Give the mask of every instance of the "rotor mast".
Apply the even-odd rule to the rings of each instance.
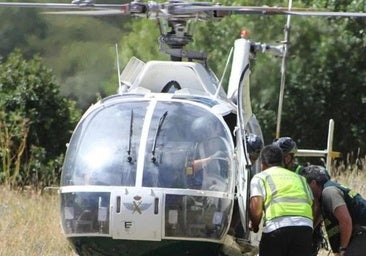
[[[206,62],[207,56],[204,52],[201,52],[189,50],[185,50],[184,47],[193,41],[192,31],[194,25],[188,20],[183,19],[171,20],[167,20],[159,19],[158,22],[160,33],[159,41],[160,45],[160,51],[165,53],[169,55],[172,61],[182,61],[183,58],[187,58],[189,61],[196,60],[201,60]],[[170,32],[166,30],[167,27],[170,28]]]
[[[193,35],[195,27],[195,22],[209,20],[216,18],[222,18],[225,16],[230,15],[231,11],[216,11],[214,5],[209,2],[187,2],[180,0],[171,0],[165,4],[161,4],[151,1],[145,3],[140,0],[135,0],[126,6],[126,13],[130,13],[131,15],[143,17],[144,16],[151,19],[156,19],[159,27],[160,33],[159,41],[160,45],[160,51],[169,55],[172,61],[180,61],[184,58],[188,59],[188,61],[197,60],[206,62],[207,58],[207,53],[184,49],[184,47],[193,42]]]

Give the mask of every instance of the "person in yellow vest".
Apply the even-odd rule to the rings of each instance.
[[[252,178],[250,186],[250,197],[249,212],[250,220],[249,227],[251,231],[258,232],[260,223],[263,217],[263,226],[261,239],[259,245],[259,256],[282,256],[286,255],[290,256],[294,255],[299,256],[311,256],[312,252],[313,213],[312,209],[313,197],[311,190],[304,178],[292,171],[288,170],[283,167],[283,154],[281,148],[272,144],[264,147],[260,154],[262,172],[257,174]]]

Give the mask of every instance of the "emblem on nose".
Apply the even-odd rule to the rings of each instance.
[[[133,212],[132,213],[132,214],[139,213],[137,214],[142,214],[143,212],[144,211],[148,209],[152,204],[153,203],[144,203],[141,196],[137,195],[132,198],[135,200],[131,202],[133,203],[123,203],[123,204],[125,207],[127,209]]]

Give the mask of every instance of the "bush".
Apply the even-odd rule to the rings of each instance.
[[[8,58],[6,62],[0,64],[0,114],[1,118],[0,129],[0,156],[1,160],[0,167],[0,182],[7,183],[12,186],[17,185],[23,186],[27,185],[46,186],[58,182],[59,176],[59,171],[66,145],[80,114],[75,108],[75,103],[60,96],[58,87],[55,83],[50,69],[41,64],[41,59],[36,56],[31,60],[25,60],[19,51],[15,51]]]

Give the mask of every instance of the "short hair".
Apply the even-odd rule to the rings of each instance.
[[[298,173],[301,175],[305,177],[308,183],[309,183],[314,180],[319,184],[322,186],[328,181],[330,180],[330,176],[328,172],[323,166],[317,165],[310,165],[305,167]]]
[[[261,162],[266,165],[270,167],[273,166],[282,166],[283,164],[283,153],[281,149],[281,148],[276,145],[271,144],[263,147],[260,154]]]

